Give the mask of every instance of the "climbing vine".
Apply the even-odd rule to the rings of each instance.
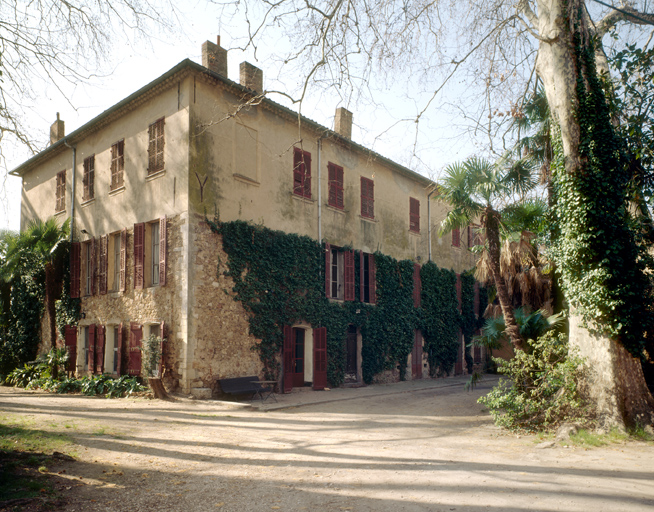
[[[651,259],[647,254],[643,243],[638,239],[628,203],[628,188],[630,175],[623,156],[623,148],[611,125],[608,107],[596,72],[592,46],[581,42],[578,30],[574,32],[578,65],[577,88],[578,106],[576,115],[580,128],[579,162],[575,169],[566,169],[560,136],[555,141],[556,156],[553,167],[553,176],[557,196],[554,217],[560,235],[554,247],[553,256],[568,300],[581,316],[590,328],[617,339],[637,358],[642,354],[643,334],[654,327],[654,322],[649,307],[652,289],[646,271]]]
[[[227,255],[226,270],[217,269],[234,280],[233,293],[249,314],[249,331],[258,341],[254,348],[259,354],[267,378],[276,379],[279,374],[279,357],[283,344],[283,327],[303,320],[315,327],[327,326],[327,376],[331,386],[339,386],[344,380],[346,361],[346,337],[349,324],[359,328],[362,335],[362,377],[369,384],[376,375],[397,365],[401,379],[405,378],[407,360],[413,346],[415,329],[423,329],[431,367],[440,365],[443,370],[432,374],[448,373],[456,359],[456,339],[460,322],[455,287],[456,278],[454,272],[442,270],[431,262],[423,266],[422,308],[415,308],[413,300],[413,262],[396,260],[379,252],[375,254],[377,303],[373,305],[360,302],[360,282],[359,253],[355,250],[355,301],[335,302],[325,297],[324,282],[325,245],[305,236],[273,230],[241,221],[223,222],[207,221],[213,231],[222,236],[222,246]],[[440,345],[454,345],[449,351]]]

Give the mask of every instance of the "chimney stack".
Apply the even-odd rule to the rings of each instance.
[[[351,139],[352,131],[352,126],[353,114],[345,108],[340,107],[336,109],[334,127],[334,131],[346,138]]]
[[[57,112],[57,120],[51,125],[50,130],[50,145],[54,144],[65,136],[65,126],[64,121],[60,120],[60,114],[61,113]]]
[[[247,62],[242,62],[240,65],[240,84],[258,93],[263,92],[263,73],[261,69]]]
[[[225,77],[227,77],[227,50],[220,46],[220,36],[217,36],[217,45],[209,41],[205,41],[202,45],[202,65],[212,71]]]

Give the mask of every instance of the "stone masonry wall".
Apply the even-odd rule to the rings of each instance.
[[[189,362],[196,377],[191,381],[191,388],[211,388],[215,395],[219,390],[217,379],[253,375],[261,376],[262,366],[257,350],[252,350],[258,340],[249,334],[248,314],[239,302],[234,299],[232,279],[223,275],[227,270],[227,254],[222,250],[222,236],[213,233],[201,215],[195,215],[191,224],[193,244],[193,252],[190,259],[193,274],[190,285],[191,289],[189,324],[189,339],[194,340],[195,346],[190,355],[193,360]]]

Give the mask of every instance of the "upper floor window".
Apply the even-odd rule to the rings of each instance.
[[[149,126],[149,138],[148,155],[149,159],[148,174],[152,174],[164,170],[164,129],[165,119],[163,116]]]
[[[360,301],[365,303],[376,304],[376,268],[374,255],[360,251],[359,265],[360,277]]]
[[[367,178],[361,176],[361,216],[364,217],[374,219],[374,182]]]
[[[458,228],[453,228],[451,232],[452,239],[451,243],[453,247],[460,247],[460,229]]]
[[[90,296],[95,294],[95,284],[94,279],[95,275],[96,239],[92,239],[81,244],[81,269],[80,279],[82,287],[82,295]]]
[[[350,250],[344,251],[339,248],[326,244],[325,263],[325,284],[326,296],[330,298],[350,301],[354,300],[355,296],[354,278],[355,274],[354,263],[354,251]]]
[[[410,216],[409,214],[410,225],[409,230],[418,233],[420,232],[420,201],[414,198],[410,198]]]
[[[306,198],[311,198],[311,154],[298,148],[294,148],[293,175],[293,193]]]
[[[55,212],[61,212],[66,209],[65,202],[66,178],[66,171],[64,170],[56,174],[56,201]]]
[[[166,233],[167,221],[165,216],[154,222],[136,224],[134,227],[134,285],[135,289],[140,289],[151,286],[162,286],[166,284],[166,254],[167,240]]]
[[[330,162],[328,165],[328,204],[336,208],[343,209],[344,207],[343,192],[343,168]]]
[[[83,200],[85,201],[90,200],[94,198],[94,162],[95,160],[94,155],[92,155],[84,160],[83,169]]]
[[[111,183],[110,190],[114,190],[123,186],[124,182],[123,174],[124,170],[124,140],[121,140],[112,145],[111,150]]]

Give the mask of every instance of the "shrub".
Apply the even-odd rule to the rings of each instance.
[[[565,335],[548,332],[536,340],[529,340],[531,352],[518,351],[513,359],[509,361],[498,358],[492,358],[497,365],[497,371],[505,376],[489,394],[480,398],[479,402],[488,408],[497,425],[512,430],[550,430],[564,421],[575,421],[583,424],[590,420],[590,412],[579,392],[579,382],[583,372],[583,359],[574,352],[570,353]]]

